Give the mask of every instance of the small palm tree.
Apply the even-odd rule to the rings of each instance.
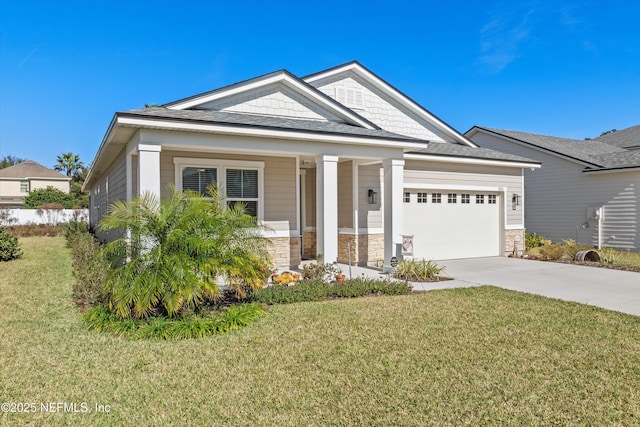
[[[76,172],[80,171],[84,168],[84,164],[80,160],[79,156],[72,153],[73,152],[68,152],[57,156],[57,164],[53,166],[55,170],[60,171],[64,171],[68,177],[72,177]]]
[[[107,278],[105,290],[112,310],[121,318],[143,318],[156,315],[176,316],[197,308],[206,299],[215,297],[219,294],[218,279],[223,278],[240,294],[245,287],[255,287],[264,283],[263,268],[270,263],[267,248],[268,240],[261,236],[262,226],[255,218],[245,214],[242,205],[227,209],[217,190],[211,187],[209,198],[190,192],[181,192],[170,186],[161,200],[152,195],[146,194],[129,202],[116,202],[110,208],[109,214],[101,221],[100,228],[105,231],[117,229],[129,231],[130,238],[121,238],[108,243],[105,248],[105,255],[111,268]]]

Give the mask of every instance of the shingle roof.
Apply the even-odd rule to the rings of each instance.
[[[14,178],[18,179],[23,178],[45,178],[66,179],[70,179],[70,178],[56,171],[45,167],[34,161],[27,160],[18,164],[2,169],[0,169],[0,178]]]
[[[223,112],[212,110],[177,110],[160,107],[144,108],[116,113],[121,116],[125,115],[143,116],[190,121],[196,121],[230,125],[301,131],[308,132],[318,132],[334,134],[360,136],[414,142],[426,142],[426,141],[382,130],[368,129],[340,123],[324,121],[306,120],[292,118]]]
[[[475,127],[493,133],[501,135],[571,158],[587,164],[587,169],[592,170],[601,170],[640,167],[640,153],[604,142],[599,138],[596,140],[578,140],[507,130],[492,128]]]
[[[449,143],[438,143],[434,142],[429,144],[427,148],[416,151],[412,151],[411,154],[422,154],[437,155],[457,157],[472,158],[492,160],[532,163],[539,164],[540,162],[526,158],[481,147],[471,147],[459,144]]]
[[[631,127],[604,135],[594,139],[618,147],[629,149],[640,149],[640,124],[635,126]]]

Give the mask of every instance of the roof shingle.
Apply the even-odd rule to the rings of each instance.
[[[45,167],[36,162],[29,160],[17,164],[0,170],[0,178],[43,178],[66,179],[72,179],[54,170]]]

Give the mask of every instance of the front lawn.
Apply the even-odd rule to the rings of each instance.
[[[20,238],[24,254],[22,259],[0,264],[0,395],[3,402],[36,403],[34,413],[0,413],[1,425],[327,425],[640,425],[640,318],[573,303],[564,302],[488,287],[438,291],[402,296],[349,299],[273,306],[257,323],[226,335],[179,341],[134,341],[87,330],[71,298],[72,272],[64,238]],[[76,407],[55,405],[56,413],[43,411],[58,402],[76,403]]]

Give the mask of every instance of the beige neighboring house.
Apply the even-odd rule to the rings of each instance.
[[[83,187],[90,192],[90,223],[95,226],[114,201],[130,199],[145,192],[159,194],[169,185],[201,192],[214,182],[226,190],[228,203],[241,202],[269,227],[274,262],[278,266],[297,266],[303,258],[323,255],[325,262],[383,263],[385,271],[390,269],[394,257],[437,259],[496,256],[523,249],[525,225],[522,204],[512,205],[512,199],[523,200],[524,170],[541,166],[537,161],[480,147],[355,60],[302,78],[282,70],[155,107],[117,112],[109,125]]]
[[[56,171],[45,167],[36,162],[29,160],[0,170],[0,208],[23,208],[24,198],[33,190],[51,187],[58,189],[66,193],[70,193],[70,184],[71,178],[64,175]]]

